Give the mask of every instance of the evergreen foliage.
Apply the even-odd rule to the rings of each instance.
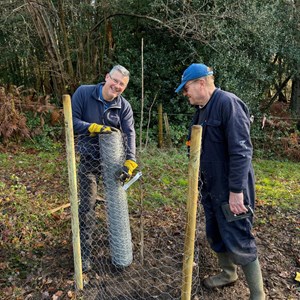
[[[203,62],[214,68],[217,85],[236,94],[249,105],[251,112],[258,116],[268,112],[269,108],[275,100],[290,102],[296,116],[300,114],[300,76],[299,1],[285,0],[260,1],[256,0],[225,0],[165,1],[161,0],[149,1],[116,0],[108,2],[103,0],[86,1],[78,0],[74,1],[50,0],[39,1],[26,0],[22,3],[4,0],[0,14],[0,39],[1,43],[0,72],[0,85],[12,84],[29,88],[34,88],[37,94],[49,94],[59,102],[63,93],[72,93],[80,84],[100,82],[113,64],[122,64],[131,71],[131,81],[124,95],[132,103],[136,116],[136,123],[139,124],[142,93],[141,39],[144,41],[143,57],[144,83],[144,111],[148,114],[144,119],[144,127],[148,125],[154,135],[156,128],[156,104],[162,101],[164,110],[168,115],[170,124],[177,141],[181,139],[189,122],[193,110],[181,95],[177,95],[174,91],[178,84],[183,70],[193,62]],[[291,81],[295,91],[291,95]]]

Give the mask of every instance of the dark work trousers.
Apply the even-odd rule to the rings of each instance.
[[[228,203],[229,197],[229,192],[227,188],[215,182],[214,186],[216,189],[212,192],[208,192],[205,187],[207,185],[201,181],[202,187],[201,193],[202,203],[204,208],[206,225],[206,233],[207,239],[212,249],[216,252],[227,252],[234,263],[238,265],[245,265],[253,261],[257,258],[257,249],[254,236],[251,232],[252,226],[252,217],[231,222],[227,222],[221,207],[222,203]],[[244,193],[245,204],[250,204],[254,207],[253,199],[249,199],[247,192]]]
[[[79,221],[80,231],[81,251],[82,261],[90,258],[90,255],[92,243],[92,235],[94,230],[95,224],[95,209],[97,194],[97,187],[101,174],[101,166],[100,159],[98,160],[88,156],[81,156],[79,168],[78,172],[79,182]]]

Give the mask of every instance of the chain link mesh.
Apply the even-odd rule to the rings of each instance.
[[[77,290],[78,296],[86,300],[99,299],[129,299],[133,300],[144,299],[181,299],[182,272],[186,219],[186,199],[176,199],[176,195],[170,196],[169,204],[151,205],[151,202],[160,203],[159,197],[160,189],[173,189],[163,178],[158,178],[155,184],[151,185],[142,178],[125,192],[115,174],[123,165],[125,158],[122,136],[118,131],[111,134],[99,135],[99,141],[93,144],[87,156],[81,156],[78,168],[79,196],[79,213],[82,263],[84,272],[84,286],[82,291]],[[195,255],[195,265],[193,269],[193,277],[192,290],[193,300],[200,292],[199,267],[199,250],[196,246]],[[150,171],[144,163],[139,161],[139,170],[148,175]],[[166,165],[161,165],[161,176],[167,167]],[[199,245],[199,235],[196,234],[196,245]],[[183,185],[182,189],[187,190],[187,185]],[[100,153],[97,158],[96,152]],[[183,191],[184,196],[188,193]]]

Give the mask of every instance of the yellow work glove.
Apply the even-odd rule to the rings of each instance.
[[[92,123],[88,128],[88,130],[91,134],[91,136],[95,136],[96,133],[104,134],[108,134],[112,133],[112,128],[108,126],[104,125],[101,125],[96,123]]]
[[[132,160],[126,160],[124,164],[124,165],[120,171],[116,173],[116,177],[122,182],[124,183],[126,181],[132,176],[133,171],[137,168],[138,164]]]
[[[133,172],[137,167],[138,165],[135,161],[131,160],[126,160],[124,164],[125,165],[123,166],[128,168],[128,173],[131,177]]]

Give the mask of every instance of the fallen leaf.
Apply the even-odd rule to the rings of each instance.
[[[73,297],[73,295],[72,291],[68,291],[67,294],[68,297],[71,298]]]
[[[298,272],[296,272],[296,275],[295,280],[299,282],[300,282],[300,273]]]

